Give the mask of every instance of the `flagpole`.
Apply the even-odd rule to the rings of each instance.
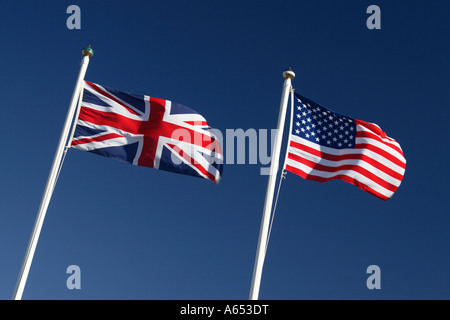
[[[88,46],[82,50],[83,57],[77,81],[73,93],[62,131],[49,175],[47,181],[39,209],[22,265],[13,296],[13,300],[21,300],[37,244],[47,210],[57,179],[57,174],[60,168],[63,154],[78,103],[79,96],[89,62],[90,57],[92,57],[94,53],[90,46]]]
[[[262,220],[254,268],[250,294],[250,300],[258,300],[263,266],[266,252],[268,233],[270,221],[273,199],[274,192],[279,164],[279,160],[283,135],[289,91],[291,87],[291,80],[295,77],[295,73],[290,68],[283,73],[283,77],[285,80],[283,86],[276,134],[275,139],[268,182]]]

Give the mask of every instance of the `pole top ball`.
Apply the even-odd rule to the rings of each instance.
[[[83,56],[87,56],[92,57],[94,53],[94,52],[91,47],[91,45],[90,45],[86,47],[82,50],[82,52]]]
[[[283,77],[284,79],[288,79],[288,78],[292,80],[293,78],[294,80],[295,74],[291,68],[290,66],[286,71],[283,72]]]

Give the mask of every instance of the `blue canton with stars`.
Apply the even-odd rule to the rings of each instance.
[[[294,92],[294,108],[292,130],[292,134],[323,146],[338,149],[353,148],[355,144],[356,129],[356,125],[352,118],[335,113]]]

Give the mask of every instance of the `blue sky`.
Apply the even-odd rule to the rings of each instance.
[[[445,161],[448,157],[449,51],[449,4],[443,1],[245,1],[18,1],[2,4],[0,27],[2,43],[0,131],[3,135],[0,184],[0,299],[11,299],[27,246],[77,76],[83,47],[90,43],[95,51],[85,79],[117,89],[173,100],[199,111],[213,127],[224,132],[228,129],[270,129],[276,127],[284,70],[290,66],[296,72],[293,86],[300,94],[343,114],[377,124],[402,146],[407,162],[404,180],[393,198],[385,202],[343,181],[315,183],[289,173],[283,183],[262,277],[260,299],[450,299],[449,267],[450,219],[448,210],[449,171]],[[46,217],[24,294],[23,299],[248,299],[268,177],[260,175],[261,164],[225,164],[222,180],[217,185],[205,180],[129,165],[71,148],[68,153]],[[73,3],[81,8],[81,30],[68,30],[66,8]],[[381,30],[368,30],[366,8],[373,3],[381,8]],[[68,290],[66,267],[77,264],[81,271],[81,290]],[[377,264],[381,271],[381,290],[368,290],[366,267]]]

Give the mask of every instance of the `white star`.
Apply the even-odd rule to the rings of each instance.
[[[298,122],[296,122],[296,126],[300,126],[300,123]]]
[[[308,138],[311,136],[307,133],[305,136]]]
[[[295,132],[297,134],[301,133],[300,132],[300,130],[296,129]]]

